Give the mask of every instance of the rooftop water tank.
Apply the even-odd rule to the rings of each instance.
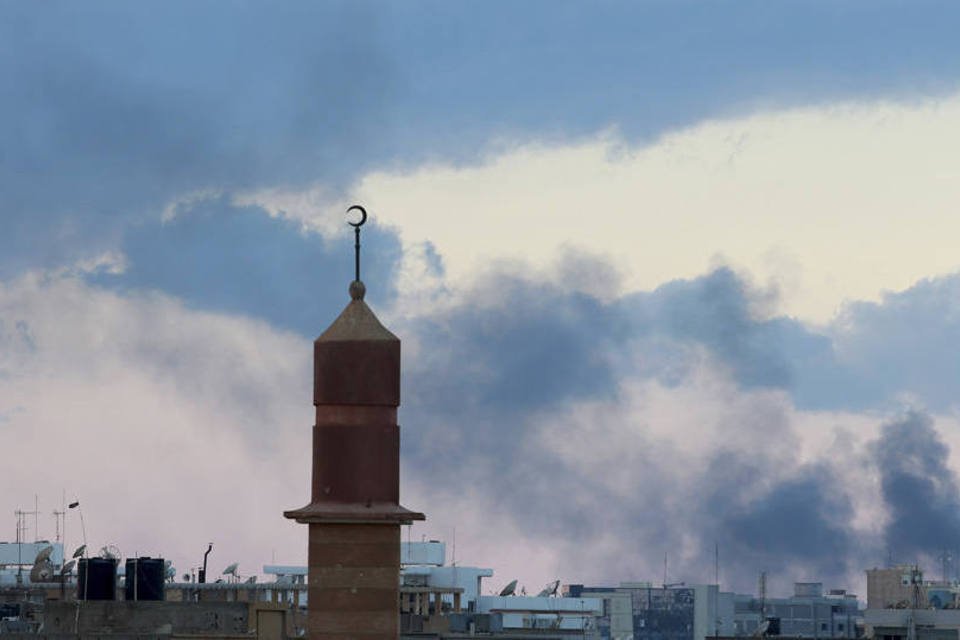
[[[77,600],[116,600],[117,559],[113,558],[97,558],[81,558],[78,567],[78,583]]]
[[[125,566],[125,600],[161,601],[165,598],[165,561],[161,558],[139,557],[141,558],[127,558]]]

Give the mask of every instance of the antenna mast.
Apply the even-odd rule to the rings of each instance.
[[[765,610],[765,606],[767,582],[767,575],[766,571],[761,571],[759,575],[758,587],[760,603],[760,618],[761,616],[760,625],[766,620]]]
[[[719,638],[720,617],[719,612],[719,596],[720,592],[719,573],[719,547],[718,542],[715,541],[715,575],[716,591],[714,636],[715,640]]]

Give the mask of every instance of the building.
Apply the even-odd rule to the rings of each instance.
[[[926,581],[921,567],[915,565],[897,565],[886,568],[867,569],[868,607],[864,614],[864,622],[867,634],[879,640],[958,640],[960,636],[960,602],[960,583],[948,581]]]
[[[866,573],[867,577],[867,609],[904,608],[925,608],[925,584],[922,570],[917,565],[896,565],[892,567],[867,569]]]
[[[858,637],[862,617],[856,596],[837,589],[824,596],[821,583],[796,583],[794,595],[787,598],[760,598],[750,595],[721,592],[717,585],[670,585],[658,587],[648,583],[625,582],[616,587],[592,587],[581,585],[566,585],[564,595],[597,597],[603,600],[603,609],[597,621],[598,637],[613,640],[705,640],[711,638],[774,636],[817,639]]]
[[[858,637],[858,629],[862,622],[862,615],[857,597],[841,589],[835,589],[824,595],[822,583],[801,582],[794,585],[794,595],[786,598],[768,598],[761,600],[753,596],[734,595],[734,636],[754,636],[762,624],[766,627],[766,635],[798,638],[829,639]]]
[[[477,601],[482,591],[482,580],[493,576],[493,569],[464,566],[446,566],[445,543],[435,540],[420,542],[405,542],[401,544],[401,591],[400,607],[401,613],[456,612],[472,612],[477,610]],[[433,604],[423,601],[433,595]]]
[[[597,597],[603,600],[603,609],[598,620],[598,637],[613,640],[697,640],[711,636],[718,632],[731,634],[732,600],[728,599],[730,604],[730,611],[726,617],[727,626],[717,627],[718,621],[724,618],[719,612],[719,592],[716,585],[668,585],[664,587],[657,587],[648,582],[622,582],[618,587],[593,587],[575,584],[564,586],[564,595]]]

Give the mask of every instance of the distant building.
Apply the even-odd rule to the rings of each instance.
[[[857,638],[862,617],[856,596],[837,589],[824,596],[821,583],[796,583],[794,596],[786,598],[767,598],[762,600],[754,596],[720,591],[716,585],[682,585],[659,587],[646,583],[622,583],[616,587],[590,587],[582,585],[566,585],[564,595],[597,597],[603,600],[603,611],[597,621],[598,637],[611,640],[706,640],[710,638],[751,637],[779,637],[821,639]]]
[[[598,637],[613,640],[699,640],[717,633],[732,634],[732,600],[728,599],[729,609],[726,626],[717,626],[722,618],[719,608],[720,600],[717,585],[704,585],[655,587],[646,582],[625,582],[616,587],[595,587],[573,584],[564,586],[564,595],[576,597],[594,597],[603,599],[603,610],[598,619]]]
[[[766,626],[765,636],[820,639],[858,638],[858,626],[862,621],[862,616],[856,596],[838,588],[823,595],[822,583],[795,583],[794,596],[786,598],[767,598],[763,602],[752,596],[734,595],[734,636],[754,636],[762,623]]]
[[[960,640],[960,583],[945,581],[926,581],[922,570],[917,565],[897,565],[892,567],[867,569],[868,607],[863,616],[867,634],[878,640]]]
[[[926,608],[925,586],[923,572],[917,565],[897,565],[892,567],[868,569],[866,573],[867,577],[867,609],[902,608]]]

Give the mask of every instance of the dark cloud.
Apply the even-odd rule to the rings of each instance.
[[[174,3],[54,2],[38,7],[31,3],[2,3],[0,13],[0,223],[0,277],[31,267],[65,263],[87,252],[114,246],[129,220],[152,216],[168,202],[198,189],[234,190],[321,183],[335,192],[372,167],[408,166],[428,159],[470,163],[485,154],[492,139],[575,139],[615,125],[632,141],[653,139],[667,130],[721,114],[753,109],[758,101],[792,104],[852,96],[947,92],[955,87],[958,67],[951,25],[958,10],[935,3],[904,16],[899,7],[749,2],[732,7],[612,4],[586,9],[577,3],[524,3],[493,12],[483,3],[287,2],[281,8],[253,3]]]
[[[245,315],[266,320],[274,326],[298,332],[307,337],[316,337],[326,328],[322,319],[336,317],[349,301],[347,288],[353,277],[353,240],[349,228],[344,225],[342,242],[325,243],[319,235],[302,230],[298,224],[282,218],[272,218],[257,207],[236,207],[221,197],[213,197],[180,209],[178,215],[168,222],[146,221],[128,231],[121,245],[129,265],[122,274],[98,273],[90,278],[97,284],[122,290],[159,290],[179,297],[192,307]],[[395,295],[391,277],[401,252],[395,234],[379,229],[373,220],[364,227],[362,277],[368,284],[368,300],[375,306],[390,305]],[[334,283],[318,287],[317,282]]]
[[[751,311],[752,302],[758,297],[758,293],[750,290],[749,284],[728,268],[721,268],[697,279],[674,281],[664,285],[649,295],[641,295],[625,302],[627,310],[649,318],[651,323],[645,329],[651,332],[660,332],[681,343],[696,343],[705,346],[732,369],[737,380],[745,386],[785,387],[791,383],[791,365],[782,350],[784,334],[792,328],[783,322],[773,322],[758,320]],[[629,309],[636,305],[641,309]]]
[[[948,465],[949,450],[934,430],[931,418],[926,414],[914,411],[884,425],[881,436],[875,445],[876,464],[880,477],[882,495],[891,519],[883,532],[889,555],[900,561],[914,562],[922,558],[931,559],[944,550],[954,550],[960,543],[960,489],[955,472]]]
[[[31,266],[60,264],[115,245],[127,224],[157,217],[162,206],[193,191],[212,188],[226,191],[318,181],[340,188],[390,144],[392,72],[389,57],[379,45],[377,18],[362,2],[264,9],[238,3],[228,15],[213,5],[183,4],[147,5],[99,4],[82,8],[63,2],[38,13],[25,5],[4,5],[0,22],[0,72],[6,80],[0,87],[0,192],[4,193],[0,214],[13,233],[2,234],[0,276]]]
[[[844,381],[844,388],[853,388],[852,397],[857,398],[856,388],[869,389],[872,402],[902,395],[912,396],[930,409],[945,410],[955,407],[960,396],[960,280],[960,274],[945,276],[921,281],[905,291],[885,294],[880,302],[858,302],[848,305],[836,322],[831,332],[841,363],[851,373]]]

